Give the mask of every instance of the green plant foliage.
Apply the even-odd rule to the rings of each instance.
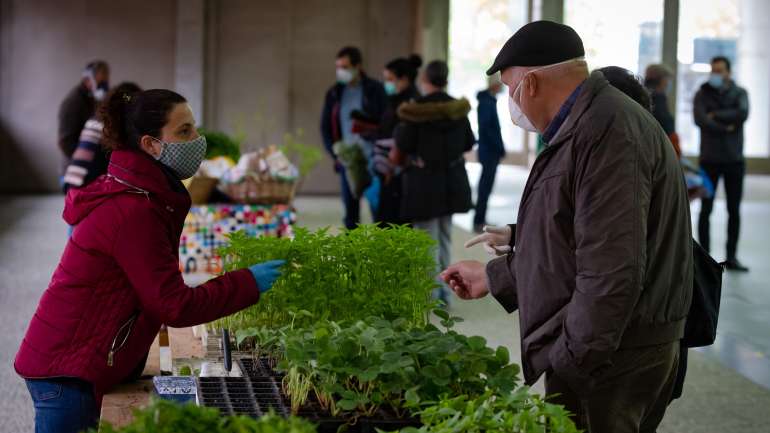
[[[347,143],[340,141],[333,144],[333,150],[338,159],[345,168],[346,174],[349,184],[350,189],[356,197],[360,197],[366,187],[370,184],[371,178],[368,167],[368,161],[360,145],[356,143]]]
[[[220,156],[225,156],[231,158],[236,164],[241,156],[240,141],[225,133],[220,131],[216,131],[199,128],[198,130],[199,134],[206,137],[207,146],[205,158],[209,159]]]
[[[323,155],[320,149],[316,146],[308,144],[303,141],[304,133],[300,128],[296,133],[288,133],[284,134],[284,142],[280,149],[298,169],[301,178],[303,178],[313,170],[321,160]]]
[[[271,413],[257,419],[241,416],[234,416],[222,417],[217,409],[201,407],[191,404],[180,404],[165,400],[155,399],[148,407],[134,412],[134,419],[132,423],[119,429],[114,428],[108,423],[103,424],[99,431],[105,433],[258,433],[314,433],[316,430],[313,424],[305,420],[294,417],[284,418]],[[97,433],[94,429],[89,433]]]
[[[432,325],[413,327],[405,320],[389,321],[377,318],[370,318],[345,327],[333,322],[318,322],[314,327],[296,330],[285,329],[277,333],[284,352],[276,355],[283,358],[277,367],[285,372],[284,389],[291,401],[294,413],[304,405],[310,392],[314,393],[322,407],[336,416],[342,413],[354,418],[358,416],[373,416],[382,406],[401,417],[411,410],[430,404],[447,395],[479,396],[489,390],[501,395],[512,392],[518,384],[519,366],[511,364],[507,349],[500,347],[496,350],[488,347],[483,337],[468,337],[451,330],[444,332]]]
[[[522,386],[512,393],[499,395],[489,391],[475,398],[466,396],[446,397],[421,411],[421,420],[425,425],[420,428],[405,428],[399,433],[509,433],[513,432],[528,433],[542,432],[565,433],[577,433],[578,431],[568,412],[561,406],[545,402],[540,396],[532,393],[528,387]]]
[[[430,293],[435,286],[435,263],[432,253],[434,241],[424,232],[401,226],[382,228],[372,225],[362,225],[334,236],[325,229],[314,232],[301,228],[296,229],[294,239],[267,237],[254,238],[241,233],[231,234],[229,245],[219,250],[227,270],[241,269],[260,262],[277,259],[287,260],[282,275],[257,304],[217,322],[214,326],[230,328],[237,337],[239,330],[264,327],[275,328],[291,324],[297,327],[311,324],[318,320],[331,319],[339,322],[360,320],[372,316],[393,320],[402,317],[410,324],[425,325],[432,304]]]

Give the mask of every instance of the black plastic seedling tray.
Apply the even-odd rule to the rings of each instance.
[[[199,377],[199,400],[201,405],[218,408],[224,415],[245,415],[257,418],[267,413],[271,410],[280,415],[287,416],[291,413],[289,400],[281,391],[282,374],[274,371],[268,358],[254,359],[250,357],[238,357],[236,360],[244,377]],[[344,418],[335,418],[321,408],[311,393],[307,405],[299,409],[297,415],[316,424],[318,433],[336,433],[341,430],[350,433],[376,433],[378,429],[385,431],[395,431],[408,427],[418,427],[422,425],[418,419],[398,419],[384,412],[373,418],[359,418],[355,424],[349,424]]]
[[[282,402],[279,386],[272,377],[199,377],[198,383],[199,400],[202,406],[218,408],[224,415],[246,415],[254,417],[259,417],[271,411],[287,417],[290,413]]]
[[[256,360],[252,358],[238,358],[237,361],[241,370],[245,376],[254,377],[261,377],[268,376],[282,379],[284,375],[275,371],[271,365],[271,360],[266,357],[262,357]]]

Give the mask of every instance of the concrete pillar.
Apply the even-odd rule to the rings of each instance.
[[[175,85],[176,91],[186,97],[189,102],[196,120],[200,126],[205,123],[204,108],[204,68],[206,27],[205,22],[205,0],[177,0],[176,15]]]
[[[738,54],[733,71],[733,75],[739,85],[747,89],[749,96],[750,111],[748,120],[745,126],[745,137],[744,152],[754,151],[761,148],[764,159],[770,156],[770,132],[768,128],[770,113],[770,83],[767,78],[770,74],[770,50],[767,45],[770,38],[770,3],[765,0],[743,0],[740,9],[740,20],[741,24],[740,37],[738,44]]]
[[[670,95],[668,95],[668,103],[670,112],[676,117],[677,86],[678,68],[677,50],[678,48],[679,8],[679,0],[665,0],[664,5],[664,11],[662,41],[662,63],[669,67],[673,73],[672,88]]]
[[[421,0],[417,2],[416,21],[415,44],[414,51],[422,54],[426,63],[436,59],[446,61],[448,57],[449,15],[450,7],[449,0]]]
[[[564,0],[540,0],[540,14],[538,19],[543,20],[547,20],[562,23],[564,22]],[[533,16],[538,16],[537,14],[533,14]]]

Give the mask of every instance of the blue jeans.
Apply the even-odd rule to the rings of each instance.
[[[26,380],[26,384],[34,404],[35,412],[35,433],[78,433],[98,426],[99,411],[91,385],[84,381],[76,379],[66,379],[44,379]]]
[[[434,250],[434,256],[437,268],[436,275],[437,275],[451,265],[451,245],[452,223],[452,216],[448,215],[424,221],[416,222],[412,224],[413,228],[425,231],[437,244]],[[440,287],[432,295],[448,304],[450,290],[439,276],[436,277]]]

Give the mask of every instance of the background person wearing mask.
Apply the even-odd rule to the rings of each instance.
[[[502,80],[508,87],[512,122],[529,131],[542,133],[546,146],[532,168],[520,203],[513,251],[484,265],[473,261],[458,262],[441,273],[443,278],[463,300],[481,298],[490,292],[509,313],[519,308],[523,368],[526,384],[532,384],[545,373],[546,393],[573,413],[578,427],[591,433],[608,432],[618,433],[655,431],[664,416],[676,377],[680,342],[692,294],[693,268],[689,208],[681,172],[672,145],[649,112],[608,83],[601,72],[588,73],[582,41],[571,27],[547,21],[538,21],[523,26],[502,48],[488,74],[502,70]]]
[[[401,224],[409,222],[401,220],[400,207],[402,194],[401,175],[401,169],[391,163],[389,156],[394,146],[393,133],[395,128],[400,121],[397,111],[401,104],[414,100],[420,96],[415,83],[422,60],[419,55],[414,54],[406,58],[397,58],[386,64],[383,73],[385,91],[388,95],[388,105],[379,124],[379,128],[375,142],[372,162],[375,175],[380,177],[382,185],[380,192],[379,205],[374,220],[379,223],[388,224]]]
[[[488,88],[477,93],[478,103],[477,113],[479,135],[477,152],[479,161],[482,165],[482,169],[478,184],[477,198],[474,215],[474,232],[481,233],[486,224],[487,203],[494,185],[497,168],[501,159],[506,155],[497,112],[497,101],[496,97],[501,91],[503,86],[499,79],[498,73],[488,77]]]
[[[357,112],[371,119],[380,119],[387,105],[387,100],[384,88],[381,83],[368,77],[362,69],[362,56],[360,50],[355,47],[344,47],[337,54],[335,64],[337,82],[327,91],[321,118],[321,132],[325,147],[335,162],[335,171],[340,175],[341,195],[345,210],[344,223],[345,227],[349,229],[355,228],[360,221],[360,198],[355,196],[351,190],[344,169],[334,153],[332,148],[335,143],[341,140],[347,143],[360,143],[363,148],[360,135],[354,132],[354,124],[353,113]]]
[[[411,222],[414,228],[426,231],[437,243],[436,260],[441,269],[449,265],[451,257],[452,214],[467,212],[472,206],[471,192],[465,165],[464,153],[472,149],[475,139],[467,116],[470,110],[470,103],[465,99],[454,99],[445,92],[448,80],[448,67],[444,61],[434,61],[428,64],[420,76],[419,85],[423,96],[412,102],[402,104],[397,112],[402,121],[394,132],[396,146],[391,154],[394,163],[406,165],[403,177],[403,194],[401,206],[402,220]],[[446,295],[443,289],[438,292],[440,299],[445,300]]]
[[[649,92],[652,100],[652,114],[661,126],[671,141],[675,149],[678,158],[681,158],[681,150],[679,137],[675,130],[675,120],[669,109],[668,103],[667,94],[671,92],[673,75],[670,69],[666,66],[662,64],[651,64],[645,69],[644,85]]]
[[[701,128],[700,164],[708,176],[715,191],[718,186],[719,179],[723,176],[727,203],[728,217],[726,256],[725,266],[728,270],[749,271],[737,258],[737,247],[740,231],[740,206],[742,198],[745,172],[745,161],[743,153],[743,143],[744,139],[743,126],[749,115],[749,104],[746,90],[736,85],[731,78],[731,66],[728,58],[719,56],[711,59],[711,74],[708,81],[701,86],[694,98],[693,106],[695,123]],[[710,215],[713,208],[714,196],[702,198],[698,225],[699,241],[703,248],[710,252]]]
[[[81,132],[78,145],[66,170],[63,179],[65,192],[70,188],[78,188],[86,185],[101,175],[107,173],[108,157],[107,150],[102,147],[103,131],[103,123],[98,115],[95,115],[86,122]],[[108,94],[106,100],[110,97],[113,92],[132,94],[140,92],[141,88],[134,83],[124,82],[112,89]]]
[[[81,133],[86,122],[94,116],[97,102],[103,99],[109,88],[110,69],[108,64],[101,60],[95,60],[87,65],[83,72],[81,82],[70,91],[60,105],[58,115],[58,146],[63,155],[62,174],[66,170],[77,147]]]
[[[66,223],[76,226],[66,246],[50,284],[42,296],[15,359],[15,369],[25,380],[34,404],[36,432],[76,433],[95,426],[99,417],[102,395],[114,385],[141,373],[150,347],[162,324],[175,327],[183,327],[210,322],[254,304],[279,276],[282,261],[267,262],[224,274],[196,287],[189,287],[184,282],[179,268],[178,247],[183,224],[191,204],[190,196],[180,181],[195,174],[206,152],[206,137],[199,136],[191,110],[183,97],[171,91],[155,89],[137,93],[114,93],[106,104],[103,116],[106,145],[112,150],[108,173],[86,186],[68,191],[64,212]]]

